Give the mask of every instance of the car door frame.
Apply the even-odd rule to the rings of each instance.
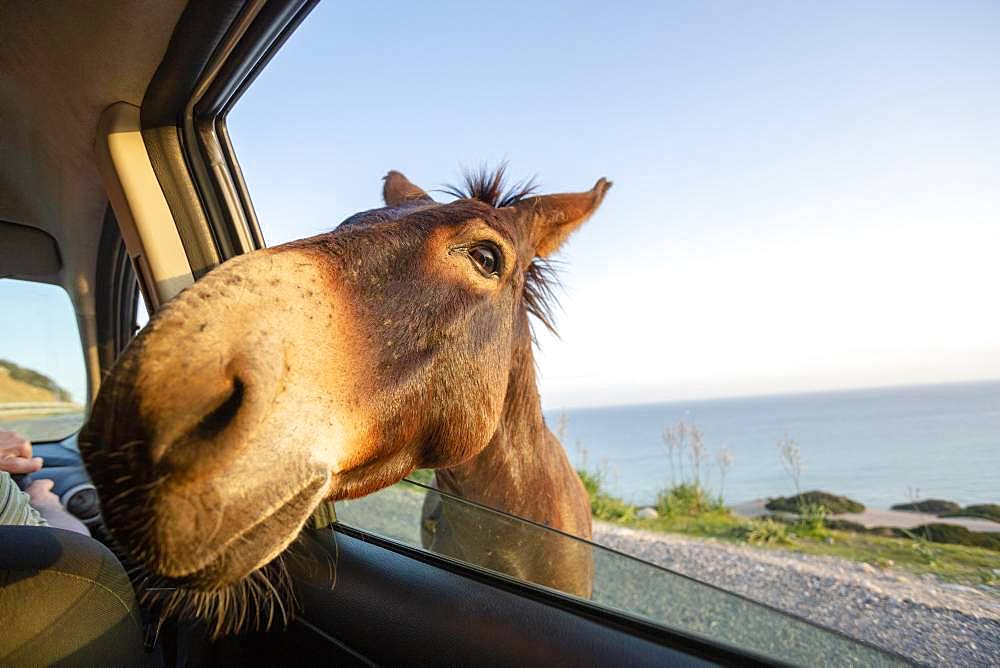
[[[311,529],[314,539],[339,539],[337,571],[352,577],[321,596],[303,596],[304,609],[295,623],[346,649],[362,661],[384,662],[414,657],[396,652],[419,637],[422,657],[462,657],[491,663],[481,642],[441,635],[442,629],[468,627],[469,601],[483,623],[503,621],[507,640],[523,642],[522,648],[542,648],[567,663],[691,664],[756,665],[767,661],[749,652],[665,628],[602,607],[381,538],[357,528],[336,524],[325,529]],[[226,125],[226,114],[319,0],[221,0],[211,3],[190,3],[182,14],[161,63],[149,85],[140,112],[142,138],[195,279],[230,257],[264,247],[263,236]],[[394,627],[400,632],[400,647],[377,642],[365,629]],[[416,596],[437,602],[422,614],[414,614],[408,603]],[[492,664],[512,663],[517,654],[498,653]],[[402,608],[412,612],[405,619],[396,614]],[[592,641],[578,634],[585,627]],[[437,648],[439,655],[423,651]]]

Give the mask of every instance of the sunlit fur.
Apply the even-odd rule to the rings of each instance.
[[[529,315],[551,328],[551,254],[597,209],[611,184],[602,178],[589,192],[537,196],[531,181],[508,190],[502,170],[473,173],[451,203],[439,204],[398,172],[390,172],[383,185],[386,207],[353,215],[332,232],[235,258],[208,274],[156,313],[105,379],[79,444],[101,498],[104,519],[114,539],[140,564],[133,573],[146,601],[157,601],[164,612],[202,620],[217,634],[287,622],[296,606],[286,565],[296,557],[300,529],[322,501],[359,497],[392,484],[416,468],[435,468],[441,489],[587,539],[591,530],[588,498],[561,445],[544,424],[535,378]],[[428,539],[435,549],[573,593],[589,595],[593,570],[589,551],[563,541],[546,552],[516,548],[521,535],[494,535],[502,549],[483,544],[470,524],[446,509],[437,511],[437,533]],[[495,277],[479,273],[465,249],[487,241],[503,250],[503,268]]]

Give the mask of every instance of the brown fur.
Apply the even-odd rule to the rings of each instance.
[[[253,589],[256,573],[289,546],[321,500],[358,497],[394,483],[417,467],[436,468],[442,489],[585,538],[591,537],[588,499],[560,444],[544,424],[534,378],[529,313],[547,323],[545,258],[596,210],[611,184],[602,178],[590,192],[530,197],[531,185],[506,194],[500,175],[479,174],[459,201],[439,205],[397,172],[390,172],[383,187],[387,207],[354,215],[332,232],[243,256],[223,264],[161,310],[127,350],[104,383],[81,439],[81,450],[101,496],[104,516],[113,535],[156,576],[194,593],[198,608],[208,610]],[[433,541],[436,548],[532,580],[581,594],[589,593],[592,564],[587,550],[563,539],[546,552],[519,548],[515,534],[493,537],[508,548],[485,552],[463,519],[444,506]],[[484,248],[503,257],[494,276],[478,268]]]
[[[523,332],[513,359],[501,423],[486,448],[468,462],[436,471],[435,484],[442,491],[587,539],[591,539],[591,513],[588,495],[558,440],[544,424],[536,385],[531,347],[527,333]],[[422,515],[422,542],[430,549],[511,575],[589,598],[593,571],[589,547],[576,541],[535,531],[518,523],[486,522],[476,513],[470,513],[462,506],[428,493]],[[526,318],[518,326],[527,329]],[[483,536],[484,527],[488,528],[490,536]]]

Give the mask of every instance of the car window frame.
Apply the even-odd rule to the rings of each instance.
[[[286,40],[316,5],[319,0],[220,0],[206,8],[192,3],[184,10],[166,53],[143,98],[140,118],[144,142],[172,213],[196,279],[227,259],[265,247],[257,216],[226,126],[226,115]]]
[[[136,316],[140,300],[144,301],[147,311],[151,308],[148,299],[141,289],[138,277],[129,255],[112,208],[109,204],[104,217],[99,245],[95,282],[95,299],[98,359],[102,376],[109,372],[117,359],[137,333]]]
[[[144,143],[176,225],[196,279],[227,259],[265,246],[251,198],[228,132],[225,118],[265,66],[315,6],[319,0],[221,0],[206,11],[195,11],[192,3],[184,10],[164,59],[153,78],[142,103],[141,122]],[[635,640],[649,640],[686,654],[725,664],[760,664],[763,658],[747,651],[688,636],[602,606],[542,588],[384,538],[360,528],[337,523],[333,503],[322,505],[317,516],[326,516],[305,532],[332,531],[394,554],[447,571],[455,577],[472,578],[552,607],[556,614],[577,614],[623,631]]]

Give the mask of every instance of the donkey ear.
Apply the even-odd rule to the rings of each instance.
[[[612,182],[602,177],[591,190],[584,192],[546,195],[527,198],[512,205],[530,226],[532,239],[538,256],[545,257],[556,251],[568,237],[597,210]]]
[[[413,184],[400,172],[393,170],[388,172],[384,178],[383,195],[383,199],[386,205],[391,207],[398,206],[408,201],[421,200],[432,201],[429,195],[419,187]]]

